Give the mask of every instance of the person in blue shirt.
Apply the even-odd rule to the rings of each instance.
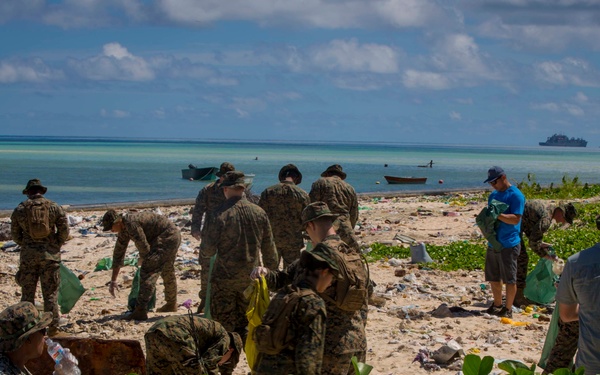
[[[508,204],[508,209],[498,216],[499,223],[496,229],[496,238],[503,248],[499,251],[495,250],[489,245],[487,251],[485,265],[485,280],[490,282],[493,296],[493,304],[486,310],[489,314],[512,318],[512,308],[516,293],[517,265],[517,259],[521,251],[520,240],[520,233],[521,217],[523,213],[525,204],[525,197],[517,187],[511,185],[502,167],[494,166],[488,170],[488,178],[483,182],[490,184],[494,189],[488,199],[488,204],[495,200]],[[506,284],[506,305],[502,305],[502,283]]]

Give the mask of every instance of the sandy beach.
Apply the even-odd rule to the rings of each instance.
[[[371,306],[367,325],[368,349],[367,363],[375,367],[371,374],[420,374],[429,372],[418,362],[412,362],[420,349],[436,350],[451,340],[458,342],[465,352],[493,356],[498,359],[515,359],[530,364],[539,360],[548,324],[543,313],[541,320],[528,314],[515,314],[513,320],[530,323],[526,327],[503,324],[495,317],[458,314],[447,317],[435,317],[430,313],[444,303],[451,307],[460,305],[467,310],[482,311],[492,296],[481,271],[461,271],[449,272],[421,269],[410,264],[410,258],[370,263],[371,278],[377,283],[376,294],[386,300],[384,306]],[[119,279],[121,289],[115,299],[110,296],[107,285],[110,279],[110,271],[93,272],[98,260],[111,256],[116,239],[114,234],[104,233],[96,226],[104,210],[68,210],[72,222],[70,239],[63,248],[62,258],[65,265],[79,275],[85,275],[81,282],[87,290],[73,310],[62,318],[62,330],[73,336],[85,337],[138,339],[143,343],[144,332],[158,319],[169,314],[150,313],[148,322],[127,322],[119,319],[126,310],[127,298],[135,269],[129,266],[123,267]],[[376,242],[399,244],[393,237],[399,233],[425,243],[441,245],[456,241],[470,240],[479,237],[479,232],[474,225],[474,217],[486,203],[481,198],[488,194],[471,192],[437,196],[385,197],[373,195],[360,197],[359,238],[366,245]],[[174,221],[182,231],[182,243],[176,262],[179,294],[178,304],[190,299],[197,305],[199,285],[198,242],[189,234],[190,206],[179,205],[154,208]],[[19,252],[0,251],[0,307],[4,308],[20,300],[20,290],[13,277],[18,268]],[[463,363],[458,361],[438,373],[456,374]],[[162,279],[157,286],[157,307],[164,303]],[[235,374],[246,374],[249,370],[243,355]],[[127,257],[137,253],[134,245],[130,243]],[[42,301],[39,287],[36,302]],[[181,306],[177,314],[188,312]],[[0,221],[5,223],[10,220],[5,216]]]

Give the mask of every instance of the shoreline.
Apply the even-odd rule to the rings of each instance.
[[[195,197],[193,198],[177,198],[156,200],[115,202],[80,204],[70,205],[66,204],[62,205],[63,209],[67,212],[82,211],[94,211],[107,210],[111,208],[142,208],[159,207],[182,206],[193,206],[195,203]],[[435,190],[420,190],[380,192],[357,193],[359,198],[372,198],[376,197],[389,198],[397,198],[427,196],[441,196],[449,194],[457,194],[464,193],[469,194],[490,192],[491,190],[483,188],[468,188],[464,189],[458,188],[453,189]],[[0,209],[0,218],[5,218],[10,217],[14,209]]]

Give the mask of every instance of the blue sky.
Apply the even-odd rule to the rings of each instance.
[[[600,90],[600,0],[355,0],[1,0],[0,11],[0,135],[28,135],[270,140],[369,141],[469,144],[534,145],[557,131],[589,140],[588,148],[600,146]]]

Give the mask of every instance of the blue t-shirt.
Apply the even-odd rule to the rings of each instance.
[[[494,199],[509,205],[508,209],[503,214],[511,214],[522,215],[524,210],[525,200],[524,196],[517,187],[512,186],[503,192],[495,191],[491,193],[488,199],[488,205]],[[510,248],[516,246],[520,243],[520,233],[521,221],[516,225],[512,225],[499,221],[499,225],[496,229],[496,238],[504,248]]]

